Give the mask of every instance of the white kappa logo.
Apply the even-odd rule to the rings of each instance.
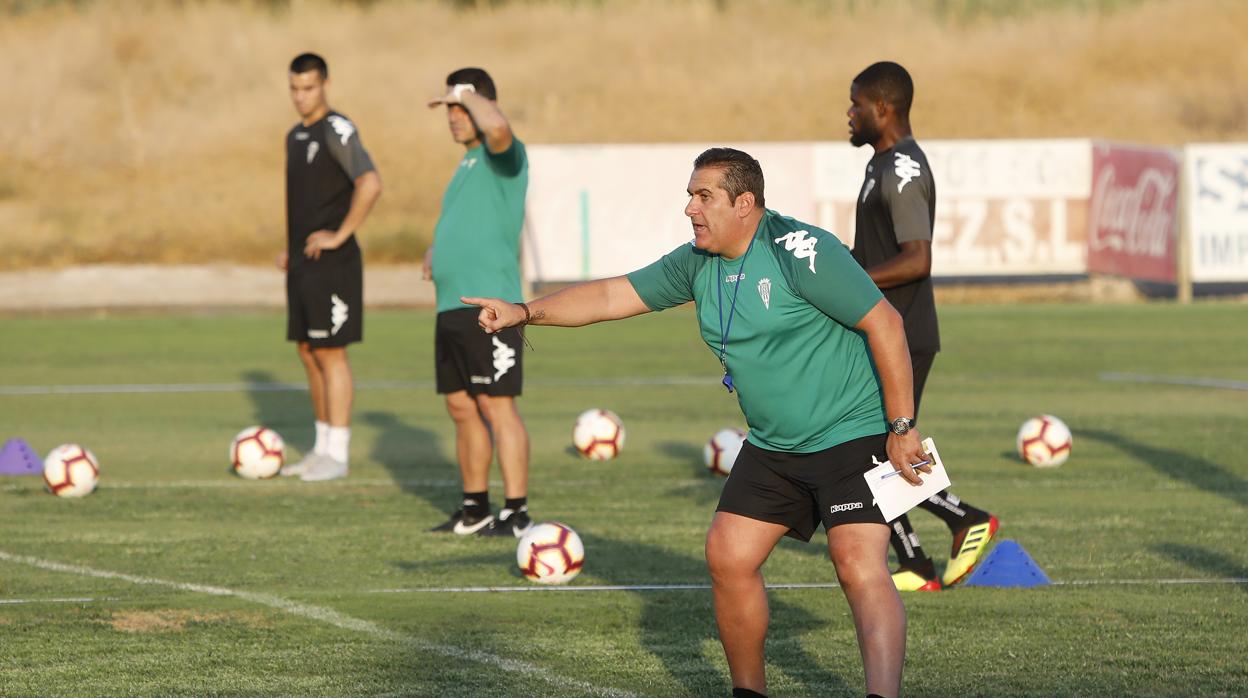
[[[306,159],[308,164],[311,164],[319,151],[319,142],[315,141],[310,141],[307,148]]]
[[[898,184],[898,192],[900,193],[906,184],[910,183],[910,181],[921,174],[921,168],[920,164],[909,156],[903,153],[895,153],[895,173],[901,180]]]
[[[850,503],[834,505],[830,506],[830,513],[837,513],[865,508],[862,502],[852,502]]]
[[[495,348],[492,354],[495,373],[493,379],[496,383],[508,370],[516,365],[516,351],[504,343],[499,340],[497,336],[491,337]]]
[[[330,125],[340,138],[341,144],[346,145],[349,139],[355,132],[355,127],[349,120],[341,116],[336,115],[332,115],[327,118]]]
[[[761,298],[764,303],[766,309],[769,309],[770,292],[771,288],[771,282],[769,278],[763,278],[758,283],[757,288]]]
[[[792,252],[797,259],[808,259],[810,272],[816,273],[815,260],[817,253],[815,249],[818,239],[812,236],[808,237],[808,231],[798,230],[774,239],[774,242],[778,244],[784,241],[786,251]]]
[[[348,319],[349,315],[348,311],[349,309],[347,304],[339,298],[338,294],[331,294],[331,318],[332,326],[331,333],[335,336]]]

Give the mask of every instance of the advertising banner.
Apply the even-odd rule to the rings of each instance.
[[[1001,141],[920,141],[935,179],[937,198],[933,235],[933,276],[1005,276],[1083,274],[1086,270],[1085,251],[1086,215],[1091,186],[1091,143],[1085,140]],[[815,144],[817,225],[835,233],[848,244],[852,243],[856,202],[872,152],[870,148],[855,149],[847,143]]]
[[[1222,282],[1240,283],[1248,281],[1248,144],[1193,144],[1185,148],[1185,184],[1187,188],[1187,209],[1192,280],[1197,283]]]
[[[1099,142],[1093,147],[1092,168],[1092,185],[1088,222],[1088,271],[1150,281],[1173,283],[1177,281],[1177,206],[1179,190],[1179,160],[1171,150]]]
[[[688,144],[646,145],[529,146],[530,176],[524,236],[524,274],[534,282],[564,282],[620,275],[644,267],[693,237],[690,221],[683,212],[688,199],[686,192],[695,157],[714,144]],[[808,222],[814,214],[811,179],[812,151],[809,144],[727,144],[745,151],[759,160],[765,174],[765,205]]]
[[[937,276],[1002,276],[1079,274],[1086,273],[1086,223],[1091,185],[1091,142],[1084,140],[922,142],[936,181],[937,197],[933,247],[933,273]],[[530,183],[525,235],[525,274],[532,281],[570,281],[624,274],[645,265],[692,238],[689,221],[683,212],[693,159],[711,144],[620,145],[530,146]],[[728,143],[757,157],[764,169],[766,207],[827,229],[852,246],[855,204],[871,148],[852,148],[848,143]]]

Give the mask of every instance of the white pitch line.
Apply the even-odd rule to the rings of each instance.
[[[1248,391],[1248,381],[1240,381],[1198,377],[1168,376],[1112,372],[1106,372],[1099,375],[1100,380],[1114,382],[1154,383],[1179,385],[1197,387],[1206,387],[1244,391]]]
[[[112,600],[118,600],[112,597],[102,598],[103,599],[87,598],[57,598],[35,599],[0,599],[0,605],[40,604],[80,603],[88,603],[97,601]]]
[[[50,385],[0,386],[0,396],[151,394],[291,392],[307,392],[307,385],[271,382],[259,383],[232,382],[227,383],[147,384]],[[630,377],[591,379],[527,379],[526,384],[539,387],[603,387],[680,386],[715,385],[715,378],[702,376],[671,376],[667,377],[645,378]],[[434,388],[434,381],[361,381],[355,384],[356,390],[406,390]]]
[[[364,592],[369,594],[476,593],[551,592],[617,592],[711,590],[710,584],[639,584],[635,585],[593,585],[571,586],[547,585],[472,587],[428,587],[375,589]],[[1248,578],[1232,577],[1226,578],[1081,580],[1055,581],[1049,583],[1055,586],[1133,585],[1248,584]],[[834,589],[841,587],[836,583],[768,583],[765,588],[772,590]]]
[[[158,586],[215,596],[228,596],[277,609],[290,614],[326,623],[339,628],[363,633],[385,640],[408,645],[419,651],[439,654],[452,659],[472,661],[545,681],[560,688],[576,691],[583,695],[603,696],[615,698],[633,698],[633,694],[620,690],[598,686],[555,674],[538,666],[523,661],[505,658],[481,651],[434,643],[388,629],[369,621],[352,617],[331,609],[298,602],[268,594],[236,590],[220,587],[152,578],[64,563],[0,551],[0,560],[46,570],[102,579],[116,579],[134,584]]]

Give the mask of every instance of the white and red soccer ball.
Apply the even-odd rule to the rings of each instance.
[[[1051,415],[1040,415],[1027,420],[1020,428],[1017,437],[1017,447],[1020,457],[1026,462],[1035,467],[1058,467],[1067,460],[1070,454],[1072,445],[1072,435],[1070,430],[1062,420]]]
[[[46,487],[52,494],[62,497],[83,497],[93,492],[98,484],[99,466],[95,457],[89,450],[78,444],[64,444],[52,449],[45,459],[43,474]]]
[[[621,420],[613,411],[602,409],[590,409],[578,416],[573,429],[573,444],[581,455],[592,460],[609,460],[618,456],[623,447],[625,439],[625,429]]]
[[[251,426],[239,432],[231,443],[230,456],[232,467],[235,473],[246,479],[267,479],[277,475],[284,463],[284,440],[275,431],[262,426]]]
[[[584,548],[581,540],[574,530],[561,523],[547,522],[534,525],[519,541],[517,549],[517,563],[524,576],[533,581],[544,584],[565,584],[579,574],[584,564]]]
[[[705,445],[703,450],[704,464],[711,473],[722,476],[728,476],[743,445],[747,434],[744,430],[733,428],[726,428],[718,430],[714,435]]]

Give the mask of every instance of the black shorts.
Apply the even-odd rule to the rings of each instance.
[[[862,474],[875,466],[872,456],[886,461],[886,434],[858,438],[821,451],[810,453],[794,453],[773,451],[760,448],[747,441],[743,446],[724,486],[717,510],[790,527],[788,536],[808,542],[821,522],[827,530],[838,525],[853,523],[876,523],[887,525]]]
[[[510,328],[493,335],[486,333],[478,324],[479,308],[466,308],[444,311],[437,315],[435,334],[435,368],[438,394],[447,394],[463,390],[472,395],[484,394],[494,396],[520,396],[522,388],[523,342],[519,328]]]
[[[290,269],[287,274],[288,341],[307,342],[313,348],[340,347],[362,340],[363,310],[362,296],[363,276],[359,254],[342,260],[311,262]]]

